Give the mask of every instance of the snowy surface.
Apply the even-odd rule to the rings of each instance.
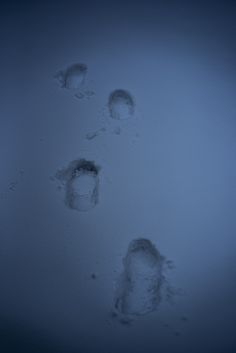
[[[235,351],[235,283],[236,225],[235,208],[236,178],[235,100],[236,102],[234,19],[230,9],[219,6],[212,12],[210,5],[152,5],[147,2],[134,6],[111,3],[91,6],[78,2],[76,6],[36,5],[21,10],[7,9],[2,13],[0,35],[4,48],[1,57],[1,108],[0,151],[1,164],[0,183],[0,256],[1,294],[0,307],[1,317],[13,327],[22,327],[49,338],[67,352],[109,352],[226,353]],[[148,239],[170,263],[165,273],[169,288],[168,300],[161,300],[155,310],[132,320],[117,320],[113,311],[117,282],[124,270],[124,262],[130,242],[140,238]],[[95,206],[83,213],[65,205],[65,186],[58,185],[55,173],[79,158],[92,161],[99,166],[99,197]],[[112,92],[120,89],[130,93],[135,104],[129,119],[112,119],[108,100]],[[76,63],[86,65],[86,76],[82,70],[75,79],[65,70]],[[62,87],[54,75],[63,70],[66,87]]]

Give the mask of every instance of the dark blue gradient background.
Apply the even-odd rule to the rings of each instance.
[[[141,353],[232,353],[236,351],[236,265],[236,216],[236,168],[235,164],[236,146],[236,7],[233,1],[163,1],[134,2],[116,1],[5,2],[1,4],[0,21],[1,54],[0,157],[1,162],[0,185],[0,331],[1,352],[50,353],[94,352],[113,353],[130,352]],[[138,319],[130,328],[110,321],[109,316],[114,294],[114,284],[122,268],[122,259],[131,240],[138,237],[147,237],[156,244],[160,252],[175,263],[176,269],[170,272],[168,280],[175,288],[181,288],[181,294],[176,296],[173,306],[163,301],[157,312]],[[91,159],[101,166],[100,185],[100,201],[96,208],[85,214],[68,209],[63,202],[63,194],[50,179],[57,170],[77,158]],[[136,115],[134,121],[121,124],[121,135],[110,134],[110,129],[89,142],[84,135],[108,124],[101,111],[105,109],[110,91],[121,87],[133,93],[136,103]],[[89,66],[88,79],[96,94],[90,101],[78,100],[68,91],[59,88],[52,75],[74,62],[84,62]],[[91,273],[96,273],[97,279],[91,280]],[[181,316],[185,316],[189,319],[184,323]]]

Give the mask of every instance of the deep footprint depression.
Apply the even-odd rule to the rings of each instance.
[[[135,239],[129,244],[127,253],[123,261],[124,266],[124,270],[119,281],[115,301],[115,309],[118,313],[126,315],[143,315],[151,312],[157,309],[157,307],[161,300],[161,290],[163,282],[163,258],[153,243],[147,239]]]
[[[79,211],[88,211],[96,206],[98,202],[99,194],[99,172],[100,168],[92,161],[88,161],[84,159],[80,159],[71,162],[67,168],[60,170],[56,173],[56,177],[61,183],[64,187],[65,191],[65,204],[71,209]]]

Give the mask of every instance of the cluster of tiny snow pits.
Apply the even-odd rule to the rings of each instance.
[[[96,206],[98,202],[99,194],[99,172],[100,168],[92,161],[88,161],[84,159],[79,159],[71,162],[67,168],[58,171],[55,176],[57,180],[59,180],[65,191],[65,204],[71,209],[79,211],[88,211]]]
[[[112,318],[117,318],[120,323],[125,324],[131,323],[135,317],[147,314],[156,310],[164,295],[164,291],[169,291],[164,274],[166,267],[170,268],[165,258],[159,252],[155,246],[150,240],[141,238],[142,239],[135,239],[129,244],[127,253],[123,261],[124,269],[117,282],[114,303],[114,307],[112,313]],[[172,295],[175,295],[174,291],[172,291]]]
[[[0,199],[6,199],[10,193],[14,192],[16,189],[19,183],[21,178],[23,177],[24,173],[23,169],[22,171],[21,169],[18,173],[18,174],[17,178],[13,181],[9,182],[8,187],[7,185],[7,189],[1,192],[0,193]]]
[[[97,137],[102,133],[106,131],[106,128],[102,127],[104,128],[101,128],[93,132],[90,132],[86,134],[86,138],[87,140],[91,140]]]
[[[75,97],[79,99],[88,99],[92,98],[95,94],[95,92],[91,90],[85,90],[82,92],[81,90],[79,93],[75,94]]]
[[[111,118],[119,120],[126,120],[132,117],[134,113],[134,102],[133,98],[129,92],[125,90],[121,89],[118,89],[111,92],[108,102],[108,107],[110,115]]]
[[[86,78],[88,70],[88,68],[86,64],[81,63],[77,63],[71,65],[64,70],[61,70],[56,73],[55,77],[59,82],[62,88],[67,88],[65,89],[71,90],[75,92],[75,97],[79,99],[85,99],[83,98],[90,99],[95,94],[94,91],[90,90],[86,88]]]

